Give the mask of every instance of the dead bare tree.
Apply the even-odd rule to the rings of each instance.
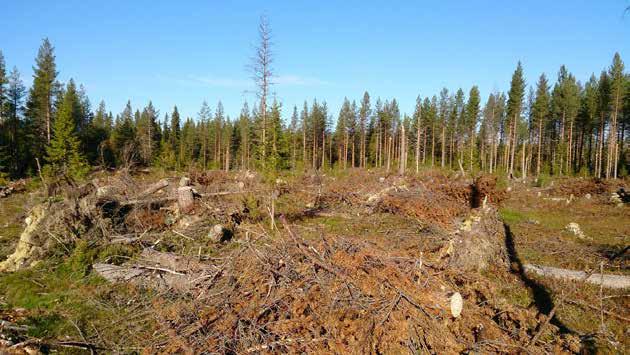
[[[272,84],[271,79],[273,76],[271,65],[273,61],[273,57],[271,48],[272,44],[271,39],[272,37],[270,25],[267,17],[264,15],[260,17],[260,22],[258,27],[259,41],[258,45],[255,49],[255,53],[251,60],[250,68],[255,85],[257,90],[256,94],[260,102],[259,111],[262,118],[262,129],[261,133],[262,153],[262,160],[263,168],[265,165],[266,155],[267,105],[267,97]]]

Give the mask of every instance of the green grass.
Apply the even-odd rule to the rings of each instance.
[[[127,311],[122,303],[112,305],[111,298],[131,299],[128,288],[108,284],[105,280],[90,272],[91,263],[115,253],[133,254],[128,250],[120,249],[109,249],[99,252],[98,248],[92,248],[85,242],[78,242],[70,256],[49,258],[33,267],[12,273],[0,275],[0,298],[3,300],[5,311],[18,308],[26,309],[26,317],[18,322],[29,327],[28,336],[46,339],[61,339],[67,337],[77,340],[83,339],[77,328],[81,329],[83,336],[94,336],[94,329],[103,329],[98,332],[118,332],[124,323],[117,323],[116,320],[123,318]],[[115,338],[115,334],[108,335]]]
[[[83,292],[91,290],[104,282],[97,277],[88,275],[88,269],[95,256],[94,251],[88,251],[86,243],[80,243],[72,255],[58,264],[51,260],[44,261],[32,268],[0,276],[0,292],[9,308],[23,308],[30,311],[25,325],[30,325],[29,335],[37,337],[58,336],[69,334],[73,334],[77,331],[64,315],[68,315],[80,321],[97,317],[97,311],[88,300],[89,296]]]
[[[4,260],[7,256],[13,252],[17,243],[19,236],[24,228],[23,221],[24,215],[29,206],[30,198],[28,193],[14,193],[8,197],[0,199],[0,260]]]
[[[514,210],[516,209],[505,208],[501,208],[499,211],[500,215],[504,222],[510,225],[520,222],[526,221],[527,220],[527,216],[522,211]]]

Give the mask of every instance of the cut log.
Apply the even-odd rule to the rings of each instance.
[[[123,266],[119,266],[111,264],[97,263],[92,266],[93,270],[100,275],[100,276],[113,283],[118,282],[124,282],[139,276],[145,272],[143,270],[131,267]]]
[[[204,279],[207,275],[211,275],[209,268],[202,264],[198,261],[187,257],[171,253],[164,253],[149,249],[144,249],[136,263],[137,264],[117,266],[119,265],[97,263],[92,266],[93,271],[110,282],[114,283],[121,282],[129,282],[146,287],[169,289],[174,289],[180,291],[186,291],[197,285],[198,281]]]
[[[168,186],[169,184],[168,180],[166,179],[162,179],[157,182],[151,185],[138,195],[137,194],[136,199],[139,199],[143,197],[146,197]]]
[[[188,213],[192,210],[194,206],[194,202],[193,189],[188,186],[184,187],[179,187],[177,191],[177,195],[178,205],[180,212],[184,213]]]
[[[587,273],[582,271],[572,270],[546,266],[542,266],[530,264],[525,264],[524,268],[527,273],[533,273],[541,276],[574,281],[583,281],[608,288],[619,289],[630,288],[630,276],[603,274],[593,274],[587,277]]]
[[[197,260],[173,253],[159,252],[148,248],[143,250],[140,257],[140,261],[145,265],[149,265],[154,267],[158,267],[167,269],[182,273],[194,273],[204,270],[204,266]]]

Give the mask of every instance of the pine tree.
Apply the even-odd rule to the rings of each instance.
[[[48,166],[47,171],[50,176],[63,176],[76,179],[85,175],[89,169],[87,162],[80,149],[80,142],[77,131],[76,117],[81,115],[81,108],[74,81],[70,80],[65,91],[61,105],[53,126],[53,137],[50,144],[46,148]]]
[[[415,159],[415,165],[416,173],[420,172],[419,171],[420,161],[421,139],[422,134],[424,130],[424,127],[422,123],[422,99],[419,94],[416,99],[416,102],[412,119],[412,128],[411,133],[413,138],[415,151],[414,157]]]
[[[358,114],[359,118],[360,144],[360,166],[366,169],[367,165],[366,163],[367,155],[367,126],[371,118],[371,114],[370,97],[367,91],[363,95],[360,106]]]
[[[466,137],[470,137],[470,131],[466,129],[467,125],[467,120],[465,100],[465,95],[463,89],[459,88],[450,103],[452,106],[450,109],[450,118],[449,129],[451,137],[449,165],[450,168],[454,168],[453,159],[454,161],[453,155],[457,152],[459,152],[458,162],[459,160],[464,165],[465,141]]]
[[[6,97],[5,124],[2,128],[6,133],[6,148],[3,150],[8,153],[8,163],[7,165],[10,176],[16,178],[22,176],[26,167],[28,148],[23,136],[24,130],[23,120],[25,88],[20,77],[19,71],[14,67],[9,76]]]
[[[598,92],[597,94],[598,82],[596,77],[593,73],[587,82],[586,82],[580,104],[580,112],[578,118],[580,133],[578,157],[578,171],[582,171],[586,167],[591,174],[593,171],[592,161],[593,143],[593,135],[596,126],[597,108]]]
[[[345,169],[347,166],[347,152],[348,150],[346,137],[347,137],[348,128],[348,124],[350,119],[351,114],[351,106],[349,100],[345,97],[338,116],[336,129],[334,135],[334,143],[337,148],[337,154],[339,166]]]
[[[53,132],[52,127],[55,114],[55,98],[60,92],[58,83],[56,80],[58,73],[56,70],[54,48],[46,37],[39,49],[36,59],[36,66],[33,68],[34,74],[33,84],[30,90],[27,105],[27,117],[31,121],[30,125],[34,131],[33,134],[36,137],[33,149],[36,157],[41,157],[44,153],[44,148],[46,144],[50,144]]]
[[[297,152],[298,130],[298,124],[299,118],[297,108],[297,106],[294,106],[289,128],[290,139],[291,141],[291,169],[296,169],[297,165]]]
[[[309,160],[307,154],[308,151],[311,146],[308,139],[311,136],[307,133],[311,132],[308,105],[306,101],[304,101],[303,108],[300,113],[300,120],[301,124],[300,125],[302,136],[302,159],[303,169],[306,169],[309,165]]]
[[[612,64],[609,69],[611,102],[610,112],[611,112],[608,141],[608,146],[606,170],[606,178],[617,178],[618,172],[619,150],[617,139],[618,139],[618,127],[619,115],[621,111],[626,88],[625,83],[624,64],[621,59],[619,53],[615,53]]]
[[[559,161],[558,166],[558,170],[561,175],[563,172],[572,173],[573,142],[573,132],[574,122],[579,110],[579,101],[580,89],[574,76],[567,70],[565,66],[561,66],[558,76],[558,80],[554,88],[552,96],[552,104],[557,123],[560,128],[559,137],[558,155]]]
[[[4,57],[2,52],[0,49],[0,126],[4,121],[4,109],[6,98],[6,85],[8,81],[6,74],[6,66]]]
[[[7,78],[4,57],[0,50],[0,184],[8,174],[10,162],[9,142],[8,125],[5,115],[6,90]]]
[[[439,140],[441,145],[440,149],[441,155],[440,164],[441,162],[441,167],[445,167],[446,157],[446,127],[447,127],[450,108],[450,102],[449,93],[447,88],[443,88],[440,92],[439,107],[439,118],[440,136]]]

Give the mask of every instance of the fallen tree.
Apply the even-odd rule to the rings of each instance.
[[[587,282],[596,285],[600,285],[607,288],[620,289],[630,288],[630,276],[595,273],[587,273],[583,271],[572,270],[553,267],[530,264],[525,264],[524,267],[525,272],[536,274],[540,276],[572,281]]]

